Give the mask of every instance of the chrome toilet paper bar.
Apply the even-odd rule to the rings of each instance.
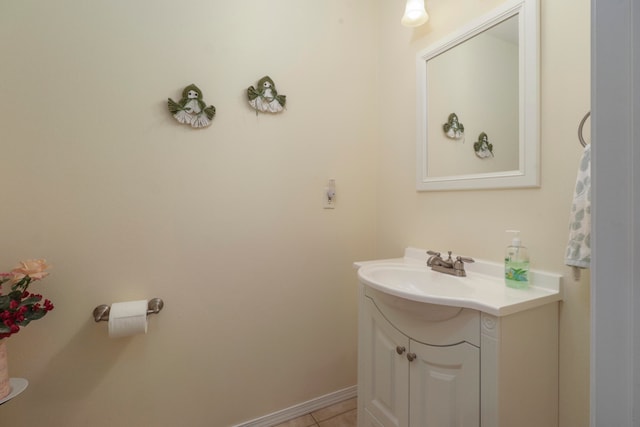
[[[93,311],[93,315],[95,322],[105,321],[109,321],[110,306],[105,304],[96,307]],[[148,301],[148,306],[147,315],[152,314],[156,314],[160,312],[164,306],[163,300],[159,298],[153,298]]]

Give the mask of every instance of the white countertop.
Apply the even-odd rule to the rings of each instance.
[[[480,260],[464,265],[468,277],[457,277],[433,271],[426,265],[427,255],[426,250],[415,248],[406,248],[404,258],[398,258],[355,262],[354,267],[358,269],[358,275],[360,282],[379,291],[410,300],[427,303],[476,309],[497,316],[504,316],[550,303],[562,300],[561,275],[531,269],[529,287],[525,289],[514,289],[506,286],[504,282],[504,265],[497,263]],[[407,286],[396,286],[382,280],[372,279],[372,273],[386,267],[389,271],[398,270],[411,270],[422,275],[429,281],[443,281],[434,288],[411,284]]]

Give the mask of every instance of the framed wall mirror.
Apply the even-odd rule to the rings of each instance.
[[[417,58],[418,115],[417,144],[417,191],[432,191],[528,187],[539,187],[539,12],[538,0],[510,0],[491,12],[466,25],[449,36],[418,53]]]

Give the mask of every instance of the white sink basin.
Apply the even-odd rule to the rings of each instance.
[[[505,286],[503,278],[503,265],[482,261],[466,265],[467,277],[459,277],[434,271],[426,265],[426,251],[407,247],[404,258],[356,263],[360,282],[381,292],[409,300],[426,303],[475,309],[498,316],[503,316],[551,302],[561,300],[560,287],[561,275],[531,271],[532,283],[528,289],[513,289]]]
[[[427,267],[396,264],[374,264],[360,268],[358,274],[361,281],[381,291],[410,299],[414,299],[422,297],[430,299],[430,303],[439,298],[453,299],[470,299],[478,292],[478,286],[472,286],[468,278],[449,275],[433,271]]]

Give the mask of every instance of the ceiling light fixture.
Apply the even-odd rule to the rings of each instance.
[[[423,24],[427,21],[429,17],[426,11],[425,7],[424,0],[407,0],[404,16],[402,17],[401,22],[402,25],[408,27],[415,27],[419,26]]]

